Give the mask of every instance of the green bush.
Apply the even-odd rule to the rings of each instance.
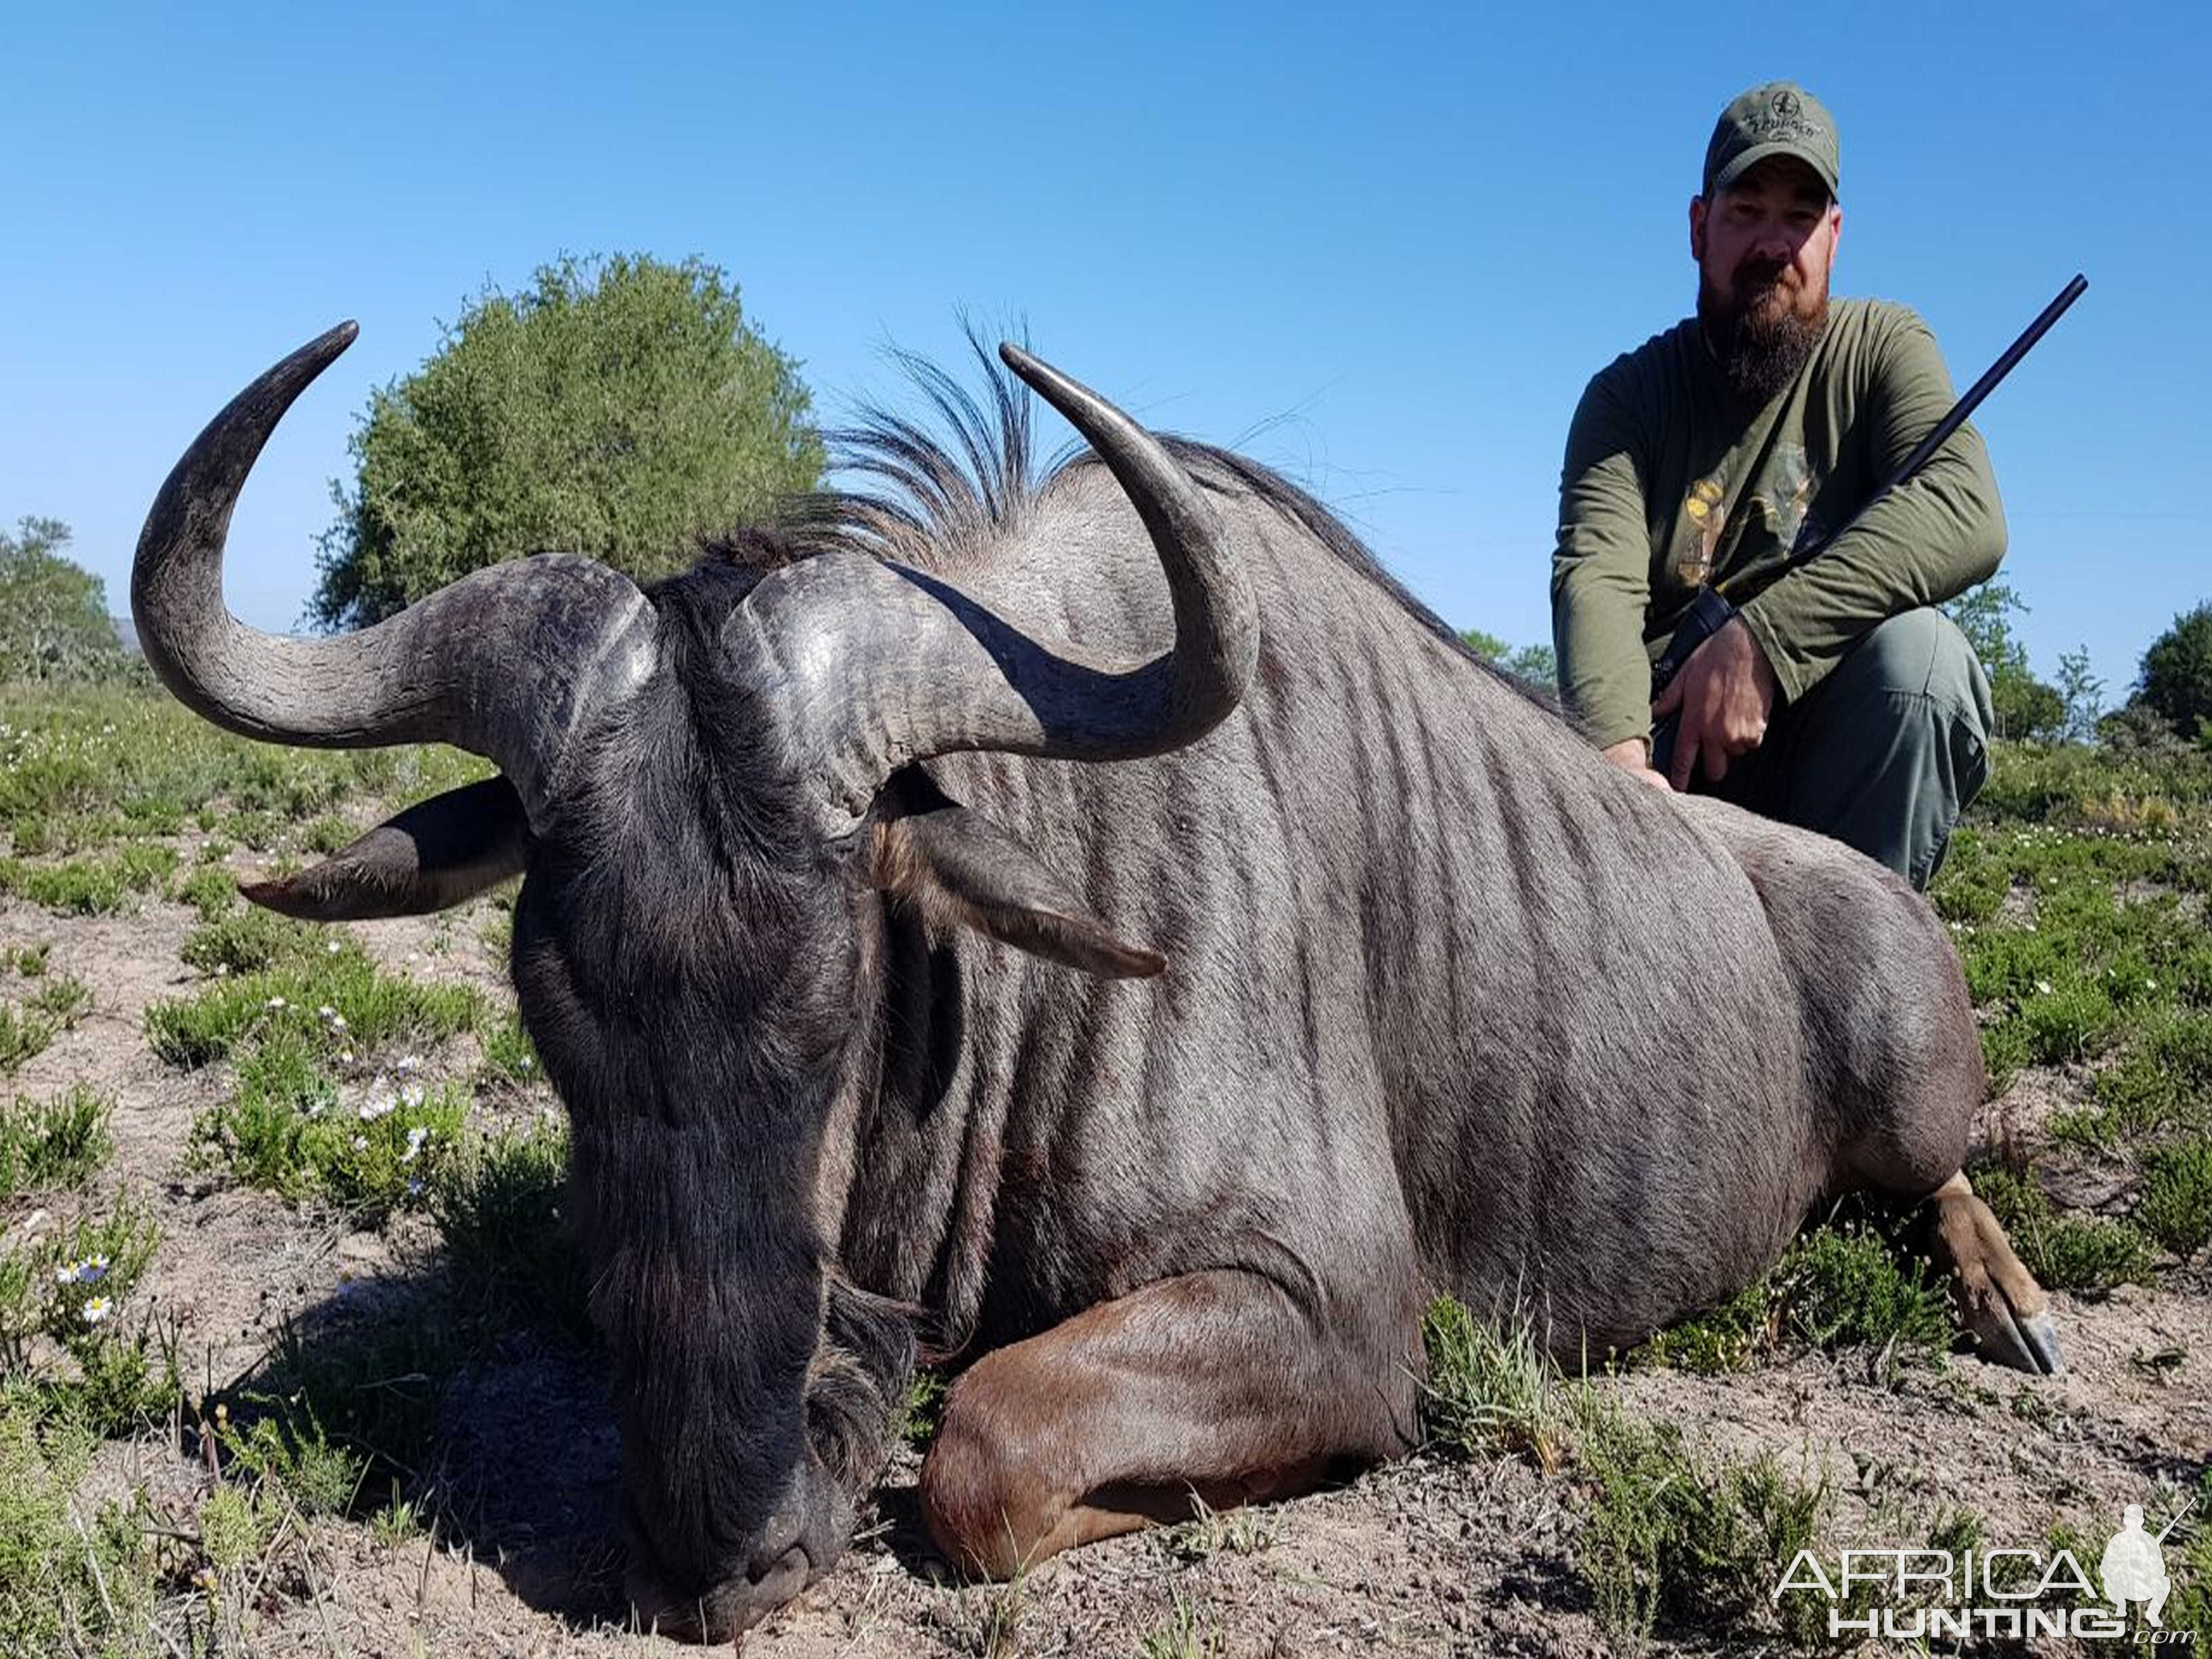
[[[532,289],[514,296],[489,292],[465,306],[434,355],[416,372],[374,393],[352,442],[359,474],[325,541],[314,613],[327,626],[371,623],[475,569],[546,546],[574,550],[640,579],[668,574],[690,562],[698,531],[743,522],[782,496],[811,489],[822,465],[822,445],[805,420],[810,399],[793,363],[744,319],[737,291],[720,270],[695,259],[675,266],[641,257],[564,261],[538,270]]]
[[[56,520],[25,517],[14,535],[0,530],[0,678],[10,681],[120,681],[131,676],[131,665],[107,613],[104,582],[61,555],[71,538],[68,526]]]
[[[2177,617],[2172,627],[2149,646],[2142,660],[2136,696],[2159,716],[2183,739],[2196,739],[2205,721],[2212,719],[2212,601]]]
[[[567,1127],[551,1116],[527,1128],[465,1141],[454,1168],[433,1190],[433,1212],[459,1281],[485,1304],[547,1322],[582,1340],[591,1334],[583,1258],[573,1229],[564,1218],[569,1157]]]
[[[1865,1346],[1935,1355],[1948,1351],[1954,1328],[1944,1286],[1930,1281],[1927,1262],[1917,1257],[1900,1259],[1885,1241],[1869,1231],[1856,1228],[1818,1230],[1800,1238],[1777,1277],[1790,1328],[1815,1348]]]
[[[240,1063],[238,1090],[231,1100],[204,1115],[194,1127],[194,1142],[240,1180],[293,1200],[319,1196],[366,1224],[378,1224],[397,1210],[428,1207],[433,1191],[458,1158],[468,1097],[457,1085],[430,1087],[410,1082],[377,1091],[350,1112],[341,1109],[337,1087],[317,1066],[312,1047],[295,1032],[276,1031],[262,1039]]]
[[[1662,1620],[1705,1634],[1741,1630],[1774,1606],[1787,1631],[1806,1618],[1796,1601],[1811,1593],[1792,1591],[1775,1603],[1771,1593],[1800,1550],[1811,1547],[1826,1497],[1825,1486],[1792,1481],[1770,1455],[1748,1463],[1694,1457],[1673,1424],[1646,1424],[1593,1402],[1584,1417],[1577,1459],[1594,1486],[1576,1550],[1577,1566],[1591,1589],[1597,1621],[1616,1651],[1638,1651]]]
[[[176,897],[196,910],[204,922],[213,922],[229,913],[241,902],[234,878],[225,870],[210,866],[198,869],[177,885]]]
[[[2151,1151],[2145,1158],[2145,1175],[2136,1221],[2169,1250],[2183,1257],[2192,1256],[2212,1240],[2212,1138],[2199,1137]]]
[[[75,1495],[89,1467],[97,1437],[82,1426],[44,1417],[21,1395],[0,1393],[0,1652],[24,1655],[133,1654],[157,1601],[154,1555],[145,1532],[120,1504],[103,1504],[82,1531],[76,1518]]]
[[[42,1103],[17,1096],[11,1105],[0,1105],[0,1199],[23,1191],[80,1185],[112,1154],[112,1140],[108,1127],[114,1100],[80,1083]]]

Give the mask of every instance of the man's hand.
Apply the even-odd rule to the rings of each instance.
[[[1650,765],[1647,740],[1642,738],[1629,738],[1600,750],[1601,758],[1629,773],[1642,781],[1663,790],[1668,787],[1667,778]]]
[[[1677,793],[1687,790],[1694,765],[1702,755],[1706,780],[1716,783],[1725,776],[1729,758],[1756,749],[1762,741],[1778,692],[1777,678],[1762,650],[1741,617],[1734,618],[1698,647],[1653,706],[1654,719],[1680,713],[1668,781]]]

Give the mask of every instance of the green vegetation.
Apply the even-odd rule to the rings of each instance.
[[[112,682],[127,678],[133,670],[107,613],[104,582],[62,555],[70,538],[69,526],[56,520],[28,517],[21,520],[15,535],[0,529],[0,682]]]
[[[2193,1257],[2212,1241],[2212,1137],[2201,1136],[2152,1150],[2144,1157],[2145,1174],[2137,1218],[2142,1228],[2177,1256]]]
[[[2140,1230],[2129,1223],[2101,1218],[2061,1214],[2033,1175],[2017,1175],[1999,1167],[1979,1165],[1969,1172],[1972,1184],[2003,1227],[2023,1264],[2046,1289],[2100,1296],[2123,1283],[2144,1281],[2151,1272],[2154,1253]]]
[[[1558,1393],[1556,1370],[1525,1319],[1494,1322],[1480,1319],[1455,1299],[1443,1296],[1433,1300],[1424,1315],[1422,1332],[1428,1366],[1423,1399],[1425,1436],[1431,1444],[1468,1458],[1501,1454],[1522,1455],[1547,1472],[1558,1468],[1567,1432],[1566,1409]]]
[[[9,874],[39,859],[97,851],[119,841],[146,848],[144,837],[178,835],[188,823],[207,830],[225,824],[224,838],[265,851],[304,834],[337,802],[368,797],[380,815],[403,804],[489,775],[489,767],[478,758],[437,746],[359,751],[277,749],[220,732],[164,694],[131,687],[0,685],[0,832],[9,838],[14,857],[0,864]]]
[[[524,1085],[540,1080],[542,1073],[535,1050],[520,1023],[519,1013],[511,1013],[483,1032],[480,1078],[483,1082]]]
[[[1812,1547],[1826,1492],[1790,1479],[1771,1456],[1747,1462],[1695,1457],[1674,1425],[1644,1423],[1589,1396],[1583,1399],[1577,1460],[1592,1487],[1576,1562],[1591,1591],[1597,1620],[1618,1650],[1638,1651],[1662,1620],[1702,1631],[1742,1629],[1769,1607],[1770,1594],[1799,1550]],[[1825,1630],[1826,1602],[1813,1606],[1808,1592],[1791,1591],[1776,1607],[1784,1632],[1794,1638]]]
[[[236,1096],[204,1115],[194,1126],[194,1142],[240,1180],[293,1200],[318,1196],[349,1213],[361,1225],[376,1225],[398,1209],[428,1207],[429,1192],[458,1157],[468,1097],[457,1086],[402,1084],[373,1094],[350,1113],[339,1109],[335,1085],[317,1066],[315,1057],[295,1034],[279,1032],[260,1044],[240,1063]]]
[[[1860,1346],[1928,1355],[1939,1354],[1949,1349],[1954,1328],[1947,1291],[1922,1257],[1901,1254],[1891,1242],[1863,1227],[1816,1229],[1798,1240],[1774,1278],[1774,1295],[1794,1333],[1808,1346],[1821,1350]]]
[[[2081,717],[2058,689],[2037,679],[2031,673],[2027,650],[2012,629],[2012,617],[2029,609],[2010,584],[1991,580],[1969,591],[1942,607],[1965,635],[1988,675],[1999,735],[2014,740],[2057,738]],[[2078,693],[2094,697],[2093,683],[2087,681],[2086,659],[2077,683]]]
[[[138,1514],[121,1504],[104,1502],[87,1519],[74,1497],[88,1468],[99,1437],[82,1425],[52,1420],[17,1390],[0,1391],[0,1652],[26,1655],[134,1651],[125,1645],[143,1631],[157,1600],[156,1551]]]
[[[468,1139],[449,1177],[438,1182],[432,1208],[447,1252],[467,1292],[489,1311],[532,1319],[586,1340],[591,1333],[581,1250],[564,1217],[569,1146],[564,1122],[551,1116],[529,1127]]]
[[[281,946],[261,969],[221,979],[195,995],[151,1004],[145,1015],[148,1039],[161,1059],[191,1070],[230,1056],[245,1043],[288,1033],[303,1042],[318,1041],[331,1054],[368,1051],[399,1039],[433,1042],[473,1027],[483,1015],[483,997],[471,987],[429,985],[380,971],[350,938],[322,934],[319,955],[284,955]],[[234,950],[249,957],[270,941],[244,927],[210,938],[204,951],[215,957]]]
[[[2201,738],[2212,720],[2212,600],[2178,617],[2172,627],[2149,647],[2142,660],[2137,699],[2166,724],[2175,734],[2187,740]]]
[[[469,572],[535,549],[580,551],[641,580],[666,574],[690,563],[698,532],[724,530],[814,484],[823,462],[822,445],[805,422],[810,401],[795,366],[745,320],[734,284],[713,265],[619,257],[542,267],[531,290],[512,296],[489,290],[465,307],[435,353],[413,374],[375,392],[351,444],[358,476],[324,543],[314,613],[325,626],[352,627],[376,622]]]
[[[915,1374],[892,1431],[892,1437],[920,1450],[926,1450],[934,1438],[940,1425],[948,1385],[941,1370],[924,1369]]]
[[[138,844],[106,856],[88,857],[56,865],[33,864],[16,860],[0,860],[0,893],[19,896],[59,915],[112,915],[125,909],[146,893],[162,889],[179,860],[174,850],[161,845]]]
[[[1949,1350],[1956,1334],[1947,1285],[1914,1247],[1911,1218],[1890,1217],[1885,1231],[1858,1222],[1814,1227],[1796,1239],[1769,1273],[1721,1304],[1661,1333],[1627,1357],[1632,1366],[1661,1365],[1707,1374],[1745,1369],[1792,1350],[1875,1349],[1893,1364],[1933,1362]]]
[[[1512,677],[1549,696],[1557,694],[1557,666],[1554,648],[1549,642],[1513,647],[1498,636],[1478,629],[1461,630],[1460,640],[1478,655]]]
[[[107,1128],[114,1101],[81,1083],[41,1103],[17,1095],[11,1105],[0,1105],[0,1200],[21,1192],[79,1186],[112,1154],[112,1141]]]
[[[1165,1619],[1144,1634],[1139,1650],[1144,1659],[1218,1659],[1228,1650],[1228,1643],[1218,1623],[1203,1619],[1197,1603],[1185,1599],[1179,1591],[1170,1591],[1170,1606]]]
[[[121,1334],[131,1291],[149,1265],[159,1243],[159,1230],[142,1204],[126,1194],[105,1212],[87,1212],[51,1233],[36,1231],[0,1247],[0,1398],[40,1420],[64,1422],[101,1436],[129,1431],[166,1410],[177,1394],[176,1360],[144,1323],[127,1340]]]

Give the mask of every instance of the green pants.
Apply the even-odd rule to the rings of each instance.
[[[1835,669],[1797,702],[1777,710],[1760,747],[1731,760],[1725,778],[1717,785],[1704,781],[1701,764],[1692,786],[1765,816],[1828,835],[1873,857],[1923,890],[1941,865],[1953,828],[1987,777],[1987,739],[1995,720],[1986,675],[1956,625],[1934,608],[1902,612],[1869,631]],[[1655,753],[1654,763],[1664,771],[1672,756]]]

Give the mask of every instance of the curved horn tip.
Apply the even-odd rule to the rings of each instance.
[[[1012,342],[1002,342],[999,349],[1002,359],[1027,385],[1088,434],[1089,429],[1076,410],[1085,406],[1098,414],[1133,425],[1118,408],[1095,391]]]
[[[1069,377],[1012,342],[1001,342],[999,349],[1001,359],[1024,381],[1057,405],[1066,389],[1087,393]]]
[[[325,366],[350,346],[359,336],[359,325],[356,320],[349,319],[340,322],[311,341],[295,355],[315,362],[319,367]]]

